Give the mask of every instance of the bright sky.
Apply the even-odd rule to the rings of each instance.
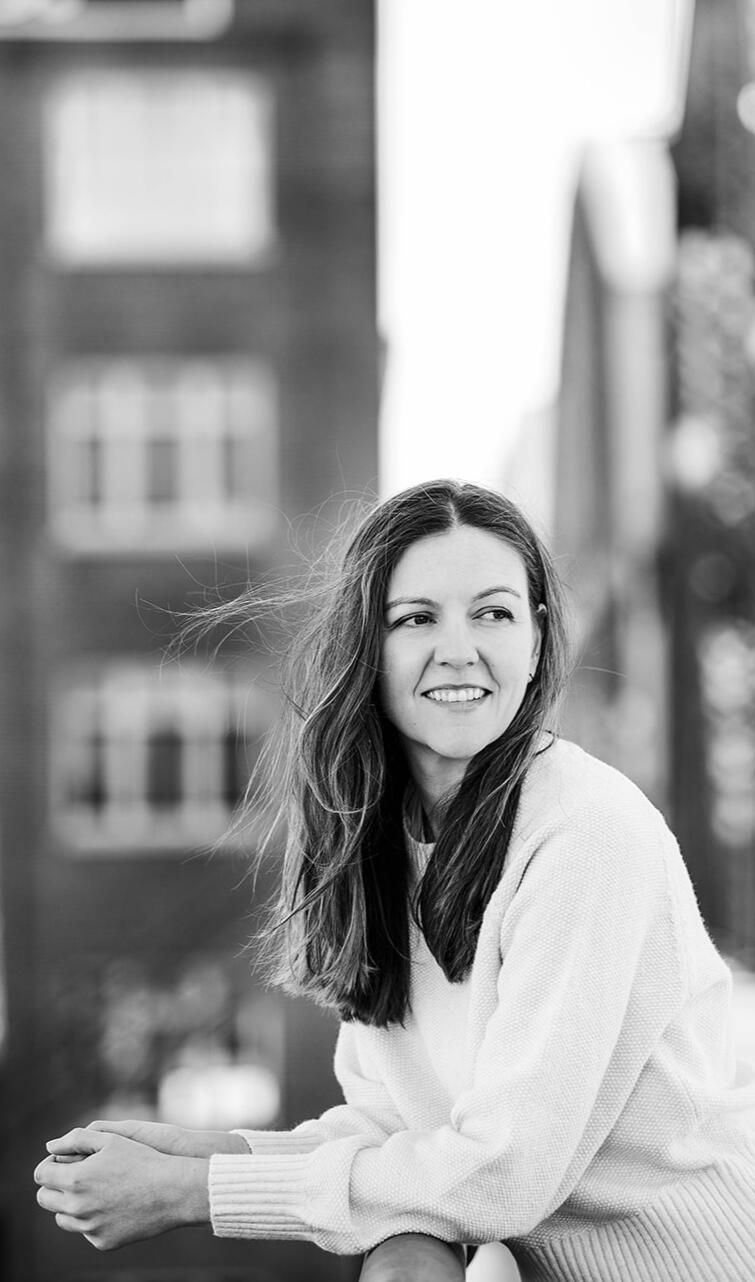
[[[382,417],[382,489],[387,493],[432,475],[451,474],[494,484],[503,480],[506,456],[518,434],[523,414],[551,402],[557,392],[560,351],[560,320],[576,157],[583,140],[666,133],[678,109],[679,67],[685,64],[692,0],[539,0],[538,5],[490,0],[379,0],[379,54],[381,326],[389,348]]]

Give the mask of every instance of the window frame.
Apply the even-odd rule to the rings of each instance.
[[[66,855],[185,855],[188,850],[214,848],[231,852],[248,841],[247,823],[236,829],[243,808],[244,788],[234,806],[226,801],[227,738],[233,732],[242,736],[237,752],[246,755],[249,774],[258,748],[275,715],[274,695],[259,668],[248,664],[229,672],[209,669],[197,662],[157,667],[146,658],[125,655],[78,665],[58,678],[52,693],[49,739],[49,814],[51,835]],[[166,730],[180,734],[182,746],[180,765],[182,799],[175,807],[150,804],[149,756],[155,733]],[[102,738],[103,801],[101,807],[69,800],[76,784],[74,769],[78,753],[80,784],[86,781],[90,761],[86,758],[99,731]],[[77,731],[74,720],[83,704],[83,731]]]
[[[194,353],[155,357],[120,353],[107,357],[72,357],[50,372],[46,399],[47,487],[48,524],[52,539],[62,553],[100,557],[133,553],[154,558],[173,551],[267,549],[273,544],[280,522],[280,416],[278,382],[272,364],[262,357],[228,353],[220,356]],[[162,444],[172,447],[176,467],[173,498],[154,501],[150,496],[154,474],[150,467],[150,450]],[[87,445],[92,459],[99,457],[101,500],[98,504],[76,493]],[[249,489],[230,494],[227,455],[235,447],[249,470]],[[208,391],[213,378],[216,384],[216,419],[191,396],[191,383],[199,381],[203,370]],[[123,387],[130,376],[134,395],[130,418],[112,388],[119,376]],[[260,481],[255,494],[252,484],[255,454],[259,462]],[[81,403],[81,422],[76,422],[77,396]]]
[[[43,212],[45,253],[58,270],[258,268],[277,257],[279,236],[277,205],[276,105],[273,80],[265,73],[231,65],[220,67],[120,64],[112,66],[85,65],[62,70],[50,81],[44,104],[43,127],[44,177]],[[141,85],[141,98],[134,92],[132,117],[142,114],[141,140],[164,139],[167,130],[156,119],[149,123],[150,102],[164,86],[176,99],[185,93],[184,111],[169,111],[170,99],[166,98],[164,113],[180,121],[173,127],[193,145],[183,148],[167,145],[163,158],[143,156],[145,179],[141,204],[133,201],[131,229],[123,217],[127,204],[123,190],[112,195],[109,206],[102,200],[99,232],[90,227],[91,244],[86,247],[86,222],[95,218],[97,197],[108,189],[103,173],[97,173],[97,154],[76,153],[75,125],[77,111],[84,125],[123,128],[124,108],[135,85]],[[186,127],[186,100],[195,108],[200,95],[207,97],[219,86],[227,91],[226,110],[236,94],[239,143],[235,164],[229,158],[225,173],[204,171],[203,180],[171,201],[178,215],[172,228],[168,222],[167,205],[163,207],[166,226],[161,230],[155,221],[150,242],[150,197],[166,168],[184,155],[186,170],[198,169],[196,131]],[[214,242],[209,230],[213,220],[232,210],[236,200],[236,210],[226,229],[226,243],[217,229]],[[138,120],[125,149],[138,156]],[[199,217],[202,197],[214,193],[206,207],[204,230]],[[217,146],[206,149],[206,164],[217,163]],[[108,137],[107,154],[100,154],[100,164],[109,167],[112,138]],[[187,210],[197,218],[191,238]],[[70,185],[78,179],[82,186],[77,198]],[[94,106],[86,102],[100,92],[102,100]],[[167,174],[163,185],[171,191]],[[215,107],[223,107],[218,95]]]

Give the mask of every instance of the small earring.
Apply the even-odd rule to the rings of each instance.
[[[535,673],[534,672],[530,672],[528,676],[528,683],[532,681],[534,677]]]

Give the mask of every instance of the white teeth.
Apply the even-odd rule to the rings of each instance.
[[[472,701],[482,699],[487,692],[483,689],[478,687],[465,687],[453,689],[449,688],[431,690],[425,693],[429,699],[438,702],[450,703]]]

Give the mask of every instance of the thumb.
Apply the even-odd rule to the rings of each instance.
[[[110,1140],[110,1136],[78,1126],[61,1137],[50,1140],[45,1144],[48,1151],[52,1156],[78,1154],[85,1156],[93,1154],[101,1150]]]

